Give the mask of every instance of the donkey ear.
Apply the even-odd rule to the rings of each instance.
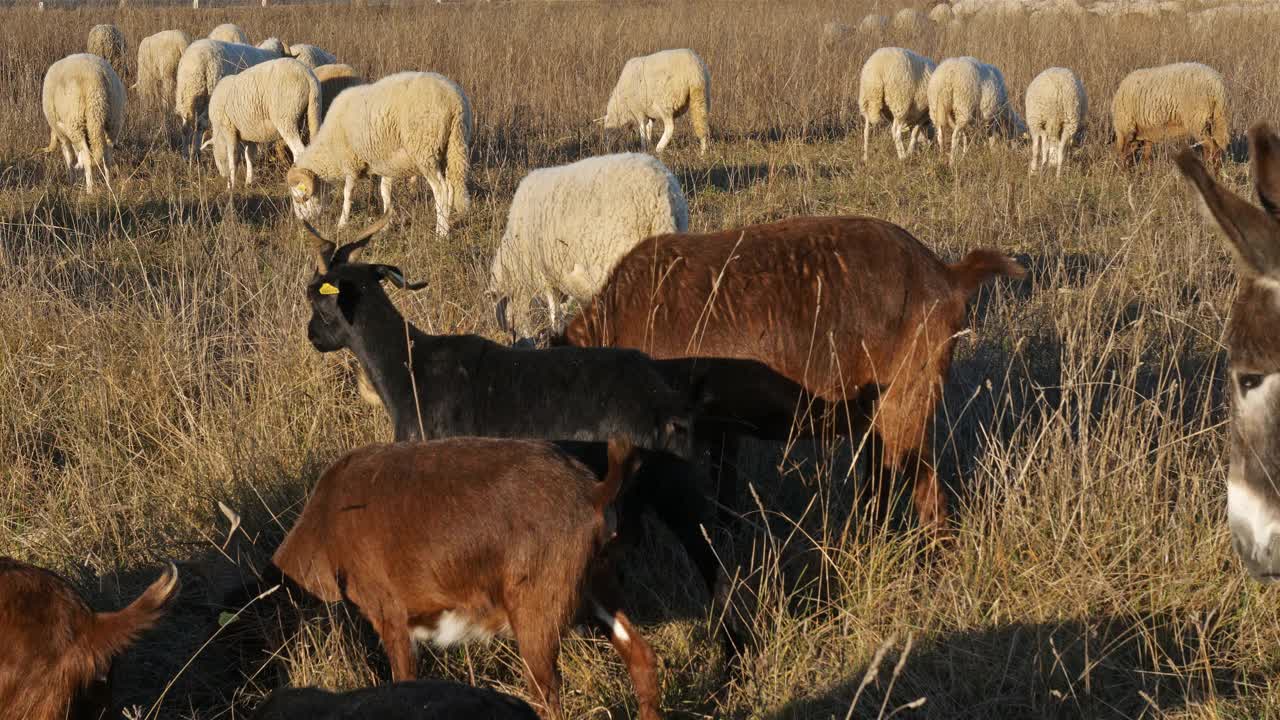
[[[1175,159],[1180,171],[1191,183],[1200,196],[1202,212],[1224,233],[1235,253],[1240,270],[1247,275],[1280,275],[1280,228],[1270,215],[1223,187],[1211,177],[1201,161],[1189,150],[1185,150]]]
[[[1255,186],[1261,205],[1275,220],[1280,220],[1280,139],[1265,122],[1252,127],[1248,133],[1251,149],[1252,174],[1255,179]]]

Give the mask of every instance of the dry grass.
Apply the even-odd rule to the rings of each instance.
[[[477,115],[473,213],[450,239],[435,240],[425,187],[397,193],[408,214],[372,253],[432,287],[394,297],[409,318],[428,331],[495,334],[482,290],[513,187],[528,169],[620,147],[592,125],[625,58],[665,47],[693,46],[712,68],[714,145],[702,159],[683,124],[666,162],[682,178],[696,231],[805,214],[863,213],[901,223],[947,259],[984,245],[1016,254],[1031,267],[1030,279],[984,293],[974,312],[975,335],[962,342],[936,433],[940,468],[956,490],[960,531],[951,550],[922,562],[912,533],[848,533],[850,453],[752,446],[745,461],[756,493],[751,529],[723,552],[740,564],[758,643],[737,679],[725,679],[708,608],[685,562],[659,532],[626,574],[640,621],[663,662],[664,708],[674,717],[846,718],[891,715],[914,717],[1280,717],[1280,598],[1243,580],[1225,533],[1221,332],[1235,283],[1223,245],[1203,228],[1165,157],[1135,173],[1117,168],[1106,146],[1108,98],[1128,69],[1177,60],[1205,60],[1226,76],[1237,136],[1251,122],[1277,116],[1280,23],[1251,21],[1197,36],[1179,21],[1034,28],[1012,19],[930,37],[851,40],[829,54],[818,50],[820,24],[832,18],[853,24],[878,3],[799,0],[793,2],[473,4],[401,8],[1,11],[0,75],[0,552],[66,572],[104,608],[132,596],[172,557],[188,578],[179,611],[121,662],[120,697],[156,717],[234,718],[281,681],[351,688],[387,677],[385,660],[368,632],[339,609],[303,608],[308,620],[277,656],[265,655],[239,621],[222,630],[206,596],[217,586],[218,499],[236,507],[267,540],[281,536],[321,468],[347,448],[390,436],[384,416],[360,405],[344,363],[316,354],[305,340],[305,244],[281,197],[282,167],[264,166],[262,183],[229,199],[208,163],[188,167],[158,140],[157,117],[131,106],[112,191],[89,199],[66,183],[59,158],[33,155],[47,137],[38,96],[45,67],[80,47],[94,22],[116,21],[131,41],[173,26],[199,36],[226,19],[242,24],[256,41],[268,35],[320,44],[373,77],[401,69],[433,69],[458,80],[471,97]],[[879,133],[870,164],[861,163],[855,104],[857,69],[873,47],[896,42],[937,57],[971,53],[1002,66],[1015,99],[1044,66],[1069,65],[1082,77],[1092,97],[1088,145],[1060,182],[1026,178],[1026,149],[978,148],[953,172],[928,149],[902,165]],[[563,658],[571,717],[624,717],[633,703],[624,672],[604,640],[571,638]],[[424,657],[424,672],[523,691],[509,644]],[[1244,190],[1247,167],[1231,162],[1225,173]],[[361,185],[360,214],[374,208],[373,184]]]

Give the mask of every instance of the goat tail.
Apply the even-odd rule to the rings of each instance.
[[[177,568],[171,563],[162,575],[128,606],[118,611],[96,614],[93,625],[85,639],[84,649],[92,654],[100,667],[130,644],[138,634],[154,625],[166,611],[169,604],[176,595],[180,586]]]
[[[608,441],[608,468],[604,481],[596,486],[593,499],[597,511],[601,512],[617,499],[622,488],[639,468],[639,454],[631,440],[623,436],[611,436]]]
[[[980,249],[969,252],[960,262],[947,266],[954,291],[965,301],[983,284],[997,274],[1013,278],[1019,278],[1026,274],[1025,268],[1013,259],[1001,253],[992,250]]]
[[[446,182],[450,185],[452,198],[451,212],[456,218],[465,215],[470,205],[467,184],[469,165],[469,150],[471,131],[471,118],[469,109],[464,104],[460,111],[454,113],[449,131],[446,153]]]

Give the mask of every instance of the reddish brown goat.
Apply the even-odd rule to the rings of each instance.
[[[641,241],[615,268],[607,284],[570,324],[564,338],[570,345],[636,348],[660,359],[688,356],[738,358],[758,361],[823,400],[859,408],[879,437],[883,465],[914,479],[913,504],[923,525],[938,526],[946,520],[945,499],[929,461],[928,427],[951,362],[954,340],[967,321],[966,304],[978,287],[995,275],[1022,276],[1024,269],[1011,259],[990,250],[974,250],[958,263],[947,265],[902,227],[865,217],[812,217],[705,234],[668,234]]]
[[[116,612],[95,613],[71,585],[55,573],[5,557],[0,557],[0,718],[7,720],[97,720],[110,706],[110,671],[113,658],[126,648],[138,634],[155,624],[178,589],[178,571],[172,566],[128,607]]]
[[[618,594],[598,553],[615,532],[614,500],[638,465],[629,441],[610,439],[605,481],[550,442],[526,440],[458,438],[368,446],[345,455],[324,474],[297,522],[273,558],[276,566],[297,584],[326,602],[351,600],[371,622],[389,656],[394,682],[417,677],[412,642],[431,640],[440,646],[510,632],[516,638],[532,694],[546,716],[560,717],[560,676],[556,666],[562,634],[580,610],[609,626],[612,643],[629,668],[644,720],[657,719],[656,661],[652,651],[621,610]]]

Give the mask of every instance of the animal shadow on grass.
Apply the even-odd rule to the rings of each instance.
[[[1019,623],[963,630],[915,642],[891,685],[894,668],[902,659],[903,643],[892,646],[878,666],[862,665],[834,686],[788,703],[767,716],[772,720],[789,720],[854,717],[868,718],[892,716],[898,718],[1042,718],[1056,720],[1163,716],[1209,700],[1233,698],[1241,682],[1262,681],[1271,671],[1257,673],[1257,678],[1223,667],[1206,667],[1202,653],[1231,645],[1230,633],[1210,623],[1196,623],[1191,613],[1145,617],[1096,616],[1059,622]],[[874,678],[857,694],[869,671]],[[923,704],[904,708],[924,698]]]

